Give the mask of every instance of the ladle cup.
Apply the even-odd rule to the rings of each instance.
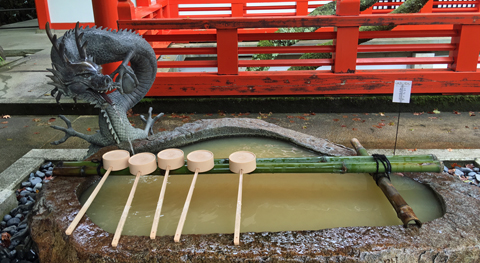
[[[174,170],[180,168],[185,164],[183,151],[179,149],[166,149],[161,151],[157,154],[158,168],[165,170],[164,178],[160,194],[155,213],[151,231],[150,236],[151,239],[155,239],[162,207],[165,194],[166,188],[168,181],[169,171]]]
[[[156,170],[157,166],[156,160],[156,156],[151,153],[143,152],[145,153],[140,153],[133,156],[128,160],[128,166],[131,174],[136,176],[135,180],[125,206],[113,238],[112,244],[113,248],[117,246],[127,217],[130,209],[139,179],[141,175],[146,175],[151,173]]]
[[[182,212],[177,229],[175,233],[174,240],[175,242],[179,242],[188,211],[198,175],[198,173],[207,171],[211,170],[214,166],[214,156],[212,152],[205,150],[199,150],[191,152],[187,156],[187,167],[191,172],[195,172]]]
[[[115,171],[122,170],[128,167],[128,161],[130,157],[130,152],[123,150],[115,150],[105,153],[102,157],[103,167],[108,169],[85,203],[65,232],[67,235],[71,235],[80,221],[83,216],[86,212],[100,190],[109,175],[111,171]]]
[[[239,245],[240,228],[241,218],[242,195],[243,175],[245,173],[250,173],[256,169],[256,156],[254,153],[246,151],[239,151],[232,153],[229,157],[229,169],[235,173],[239,173],[239,181],[237,201],[236,215],[235,219],[234,240],[234,245]]]

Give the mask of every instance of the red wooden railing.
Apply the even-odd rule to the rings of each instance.
[[[157,78],[148,96],[200,96],[297,95],[374,94],[392,94],[394,80],[413,80],[412,93],[446,93],[450,94],[469,93],[479,93],[480,73],[476,71],[480,50],[480,13],[463,13],[373,14],[359,14],[359,0],[342,0],[337,3],[337,16],[307,16],[199,18],[154,18],[170,13],[177,13],[177,8],[168,9],[168,5],[156,4],[160,7],[149,19],[129,19],[142,11],[132,7],[130,1],[119,1],[119,28],[133,29],[143,34],[146,40],[154,44],[156,55],[191,54],[204,54],[216,56],[216,60],[206,58],[193,61],[158,61],[158,68],[217,68],[217,72],[158,72]],[[334,45],[328,46],[252,47],[239,47],[239,43],[266,39],[291,39],[310,40],[334,39]],[[451,37],[451,43],[422,44],[357,45],[359,39],[383,38],[403,38],[405,37]],[[333,59],[312,59],[240,60],[238,55],[245,54],[268,53],[304,53],[307,52],[333,52]],[[416,30],[359,32],[360,25],[410,25],[421,27],[431,25],[453,25],[450,30]],[[359,54],[373,52],[401,52],[447,51],[449,55],[445,57],[358,57]],[[335,32],[289,33],[268,33],[248,30],[261,28],[274,29],[282,27],[311,27],[317,25],[336,28]],[[256,67],[258,66],[331,66],[331,70],[273,71],[247,72],[239,70],[240,67]],[[411,65],[444,64],[449,66],[445,69],[357,70],[357,67],[364,65]],[[211,43],[209,47],[169,48],[154,43]],[[126,20],[127,6],[131,17]]]
[[[302,16],[306,15],[315,8],[323,5],[326,1],[284,0],[179,0],[158,0],[154,1],[146,0],[138,0],[136,11],[134,12],[134,19],[149,18],[172,18],[187,17],[191,18],[212,17],[252,17],[275,16]],[[479,0],[429,0],[421,12],[426,13],[459,12],[479,12]],[[40,30],[45,28],[46,21],[50,23],[51,28],[56,29],[69,29],[75,26],[76,21],[66,22],[61,22],[51,21],[49,4],[49,0],[35,0]],[[367,14],[383,14],[388,13],[402,4],[406,0],[380,0],[375,5],[362,13]],[[98,11],[99,6],[105,6],[106,8],[100,11],[101,15],[95,15],[95,25],[99,23],[98,19],[102,17],[108,17],[115,13],[110,5],[116,5],[117,0],[92,0],[93,7],[94,11]],[[82,25],[93,25],[93,23],[80,21]]]

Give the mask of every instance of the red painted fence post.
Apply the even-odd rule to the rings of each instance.
[[[480,25],[455,25],[454,28],[458,33],[458,36],[452,38],[452,44],[456,45],[456,49],[450,52],[450,57],[454,58],[454,62],[448,67],[455,71],[468,71],[473,72],[477,71],[477,66],[479,57],[480,47],[480,38],[478,37],[480,34]]]
[[[231,12],[232,17],[243,17],[245,12],[244,7],[245,4],[243,3],[232,3],[231,6]]]
[[[137,7],[140,6],[147,6],[147,7],[151,5],[151,0],[136,0],[136,3]]]
[[[38,21],[39,29],[40,29],[44,30],[47,22],[51,23],[49,12],[48,1],[46,0],[35,0],[35,3]]]
[[[345,27],[336,27],[337,36],[334,41],[335,51],[333,54],[333,64],[332,69],[334,73],[354,73],[356,68],[357,50],[358,44],[359,30],[359,26],[353,26],[351,27],[347,26]],[[360,12],[360,0],[338,0],[336,14],[339,16],[358,16]]]
[[[308,15],[308,1],[302,1],[298,0],[296,3],[296,16],[304,16]]]
[[[237,28],[230,28],[226,29],[217,29],[217,59],[218,75],[238,75],[238,32]]]
[[[119,0],[118,3],[117,7],[118,17],[119,20],[132,20],[136,18],[135,15],[135,7],[131,1],[129,0]]]
[[[179,13],[178,2],[175,0],[166,0],[168,1],[167,8],[167,17],[170,18],[177,18],[179,17]]]
[[[92,4],[93,8],[95,24],[99,26],[115,29],[118,29],[117,22],[118,18],[118,14],[114,11],[117,10],[117,0],[92,0]]]

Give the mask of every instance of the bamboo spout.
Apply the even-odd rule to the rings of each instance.
[[[403,222],[404,227],[407,227],[409,223],[413,221],[417,227],[421,227],[422,225],[421,221],[417,217],[410,206],[406,202],[387,177],[380,177],[377,182],[378,185],[391,204],[395,210],[399,219]],[[369,156],[366,150],[355,137],[351,141],[352,145],[356,150],[358,155],[365,156]],[[374,173],[370,173],[373,178]]]

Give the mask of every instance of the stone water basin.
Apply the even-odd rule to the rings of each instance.
[[[241,232],[264,232],[314,230],[339,227],[401,225],[402,223],[397,217],[395,211],[369,174],[334,174],[318,173],[300,174],[252,174],[244,176]],[[187,234],[233,233],[238,183],[238,174],[201,174],[198,178],[183,233]],[[253,151],[259,158],[284,157],[302,157],[319,156],[314,153],[288,143],[271,139],[252,137],[218,139],[197,143],[182,148],[186,155],[195,150],[205,149],[213,152],[216,158],[228,158],[229,154],[241,150]],[[87,212],[90,219],[107,232],[114,233],[127,199],[134,180],[134,176],[110,176]],[[163,182],[162,176],[143,176],[140,181],[122,235],[149,236],[159,193]],[[442,206],[432,190],[426,186],[405,177],[392,175],[392,182],[413,209],[422,222],[430,221],[443,215]],[[170,175],[157,235],[168,235],[172,236],[175,232],[193,175]],[[80,200],[83,205],[97,184],[94,184],[82,194]]]
[[[110,247],[113,235],[95,224],[89,217],[85,217],[71,236],[66,236],[64,232],[81,207],[77,194],[82,193],[99,179],[94,177],[85,177],[55,178],[39,195],[33,215],[30,219],[32,236],[39,248],[41,262],[243,262],[247,261],[262,262],[290,261],[295,262],[477,262],[480,258],[480,221],[477,217],[477,212],[480,208],[480,194],[477,187],[470,186],[447,174],[437,173],[406,173],[404,177],[431,188],[442,206],[443,216],[429,221],[417,212],[420,219],[425,221],[421,229],[411,225],[405,229],[399,222],[384,226],[361,226],[339,227],[318,230],[263,232],[242,232],[239,246],[233,246],[233,234],[218,233],[204,234],[183,234],[180,243],[173,243],[171,235],[162,235],[153,240],[146,236],[127,235],[122,237],[117,248]],[[221,119],[197,121],[171,131],[155,135],[146,140],[132,142],[136,151],[146,151],[157,152],[163,148],[177,147],[207,139],[229,136],[260,136],[281,139],[304,147],[315,152],[334,156],[355,154],[351,149],[328,141],[289,130],[255,119]],[[186,221],[194,218],[190,212]],[[128,145],[120,145],[126,150]],[[405,198],[412,205],[412,201]]]

